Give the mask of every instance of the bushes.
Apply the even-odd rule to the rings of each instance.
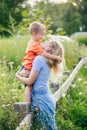
[[[80,45],[86,45],[87,47],[87,32],[78,32],[80,33],[76,33],[71,36],[72,39],[76,40],[79,44]]]
[[[15,72],[16,70],[11,69],[10,72],[7,66],[5,66],[7,65],[2,63],[2,66],[0,63],[0,130],[14,130],[18,124],[19,123],[17,119],[16,121],[17,115],[14,111],[13,108],[14,103],[18,101],[22,101],[23,100],[24,88],[23,90],[19,81],[18,83],[18,79],[17,81],[15,77]],[[4,62],[5,64],[5,61]]]
[[[23,36],[25,37],[14,37],[7,39],[9,38],[2,38],[0,41],[0,86],[0,130],[13,130],[17,127],[18,119],[17,122],[15,121],[16,115],[13,110],[13,105],[14,103],[19,101],[23,101],[24,93],[24,88],[23,90],[22,85],[17,79],[16,81],[15,74],[16,70],[18,70],[18,66],[20,66],[21,60],[25,51],[26,45],[28,41],[28,36]],[[64,98],[61,99],[58,103],[57,109],[56,112],[56,116],[57,124],[59,128],[59,130],[86,130],[87,114],[86,110],[87,106],[86,107],[87,101],[86,95],[87,93],[86,89],[87,85],[87,66],[84,66],[83,69],[81,69],[76,79],[72,85],[72,88],[68,91],[68,95]],[[79,56],[86,56],[87,48],[82,46],[83,47],[79,47],[76,43],[62,39],[63,40],[61,40],[64,46],[65,52],[66,64],[69,69],[74,65],[72,64],[77,62],[78,55]],[[56,40],[58,39],[52,38]],[[78,86],[75,88],[73,87]],[[79,49],[79,53],[78,51]],[[18,56],[18,60],[17,58]],[[12,63],[13,61],[13,65]]]
[[[68,91],[67,95],[61,99],[60,100],[58,104],[57,105],[58,110],[56,112],[56,117],[57,123],[59,127],[59,130],[86,130],[87,128],[87,110],[86,112],[87,104],[87,81],[86,83],[87,79],[87,75],[85,78],[85,74],[86,76],[87,74],[86,66],[87,68],[86,64],[80,71],[77,76],[75,80],[72,84],[70,89]]]
[[[9,65],[7,66],[11,66],[11,63],[14,67],[18,67],[16,66],[21,65],[21,61],[25,52],[26,47],[28,42],[28,38],[30,37],[27,36],[15,36],[17,37],[3,38],[0,40],[0,50],[1,48],[0,55],[0,60],[4,61]]]

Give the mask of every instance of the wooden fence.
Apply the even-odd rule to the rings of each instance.
[[[19,125],[16,129],[17,130],[23,130],[23,129],[25,126],[27,130],[29,130],[31,126],[32,122],[31,124],[32,118],[32,114],[33,113],[29,112],[29,104],[26,102],[21,102],[23,103],[20,102],[16,103],[15,102],[14,107],[15,111],[19,112],[19,115],[21,111],[23,117],[24,117],[20,124]],[[57,90],[54,94],[55,101],[57,102],[66,91],[67,93],[67,91],[75,77],[79,70],[87,61],[87,57],[83,58],[80,60],[80,61],[75,67],[73,71],[68,78],[64,83],[58,90],[58,92]]]

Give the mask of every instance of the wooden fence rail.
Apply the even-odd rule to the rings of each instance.
[[[57,89],[59,90],[54,93],[54,97],[56,102],[62,97],[63,93],[67,92],[67,91],[75,77],[78,72],[83,65],[84,64],[87,62],[87,57],[84,58],[80,60],[80,61],[76,66],[73,71],[68,78],[64,83],[59,89]],[[14,104],[15,111],[19,112],[19,114],[21,109],[21,113],[24,113],[25,115],[25,116],[19,125],[16,129],[17,130],[23,130],[23,129],[26,125],[27,130],[29,130],[31,126],[32,114],[33,113],[30,113],[28,108],[29,106],[29,104],[25,102],[23,103],[24,102],[21,103],[19,102]]]
[[[65,93],[67,91],[75,77],[78,72],[83,65],[83,64],[87,62],[87,57],[84,58],[78,63],[73,71],[68,78],[60,88],[59,90],[54,93],[54,97],[56,102],[60,99],[64,92]]]

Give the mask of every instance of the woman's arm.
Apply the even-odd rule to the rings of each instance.
[[[33,83],[37,77],[38,76],[38,72],[34,70],[31,70],[30,74],[28,78],[24,77],[21,77],[19,74],[19,70],[16,74],[16,77],[22,82],[29,85],[33,84]]]

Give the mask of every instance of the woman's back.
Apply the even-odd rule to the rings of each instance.
[[[33,84],[33,90],[37,90],[41,88],[45,88],[46,87],[47,89],[48,85],[48,80],[50,72],[50,69],[47,63],[46,62],[45,58],[41,56],[37,56],[34,61],[33,64],[33,65],[32,69],[38,72],[39,73],[37,78]]]

